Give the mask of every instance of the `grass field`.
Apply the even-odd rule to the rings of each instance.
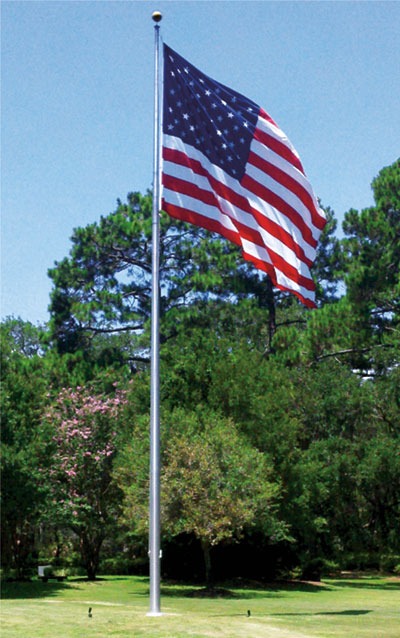
[[[163,615],[159,617],[148,617],[148,579],[138,577],[107,577],[94,582],[73,579],[60,583],[56,582],[4,583],[2,589],[1,638],[184,638],[314,638],[400,638],[400,580],[378,577],[327,579],[320,584],[304,583],[277,584],[264,589],[231,587],[218,591],[218,596],[208,596],[201,588],[168,584],[163,584],[161,602]],[[92,618],[87,612],[92,607]]]

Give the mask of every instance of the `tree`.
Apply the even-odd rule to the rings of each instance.
[[[335,217],[334,212],[330,207],[324,207],[327,222],[320,236],[315,261],[312,269],[313,277],[316,283],[316,296],[319,304],[335,301],[340,295],[339,287],[341,282],[340,261],[340,243],[335,234],[337,229],[337,221]]]
[[[273,480],[271,468],[264,455],[250,445],[244,436],[240,434],[232,421],[208,410],[191,412],[183,409],[176,409],[164,414],[162,421],[161,504],[162,537],[164,542],[183,534],[192,535],[201,544],[204,560],[206,582],[210,586],[212,579],[212,547],[240,539],[246,531],[255,528],[262,530],[273,543],[286,536],[285,525],[276,517],[276,507],[279,496],[279,485]],[[130,441],[119,456],[117,474],[119,482],[125,494],[123,522],[138,535],[148,532],[148,443],[145,430],[136,427]]]
[[[376,205],[358,212],[353,209],[346,213],[343,228],[346,237],[342,241],[342,262],[345,275],[344,279],[351,310],[358,323],[358,333],[362,341],[358,346],[359,352],[364,347],[364,369],[377,368],[380,349],[391,350],[386,360],[398,361],[399,351],[400,279],[400,159],[389,166],[383,169],[373,181],[372,184]]]
[[[60,352],[73,352],[80,348],[86,348],[94,335],[125,331],[140,335],[150,317],[151,265],[151,194],[131,193],[128,197],[128,204],[119,202],[115,212],[84,228],[74,230],[70,255],[48,272],[54,285],[51,295],[51,333]],[[195,226],[181,223],[163,214],[160,218],[160,284],[161,296],[160,307],[162,318],[173,309],[213,297],[227,298],[234,294],[242,294],[250,282],[259,280],[245,260],[238,264],[239,253],[237,247]],[[163,327],[168,334],[173,328],[174,317]],[[137,351],[144,347],[140,340],[135,344]]]
[[[119,509],[120,493],[112,478],[112,460],[116,449],[117,423],[120,412],[126,401],[125,392],[117,390],[113,396],[90,394],[88,390],[80,387],[74,389],[63,389],[45,414],[44,435],[48,440],[42,460],[42,481],[48,492],[48,500],[44,520],[48,523],[71,529],[78,538],[82,562],[86,569],[89,580],[94,580],[99,566],[100,552],[104,539],[112,532]]]
[[[368,549],[377,552],[380,557],[390,554],[399,556],[400,548],[400,469],[399,437],[390,437],[381,433],[364,444],[364,453],[357,469],[356,475],[359,482],[359,491],[363,501],[362,520],[364,529],[368,530]]]
[[[37,440],[41,415],[46,399],[47,388],[45,367],[41,349],[41,337],[43,330],[19,319],[9,318],[1,324],[1,393],[0,397],[2,422],[1,459],[1,555],[3,568],[16,570],[17,577],[24,577],[33,557],[35,532],[37,528],[44,497],[38,479],[38,467]]]
[[[175,536],[184,532],[193,535],[200,541],[204,557],[206,581],[209,586],[211,579],[211,548],[219,544],[240,538],[244,530],[256,526],[268,531],[270,536],[277,532],[279,526],[276,519],[274,509],[278,495],[278,486],[271,481],[271,470],[264,456],[249,444],[238,432],[232,421],[219,417],[216,413],[189,414],[177,409],[169,417],[169,434],[164,455],[164,466],[162,472],[162,514],[164,531]],[[178,429],[172,424],[180,423]]]

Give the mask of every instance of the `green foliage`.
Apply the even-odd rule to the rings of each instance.
[[[163,421],[163,448],[161,472],[163,536],[169,538],[185,533],[194,535],[201,543],[205,553],[207,581],[210,576],[209,548],[220,543],[240,538],[246,530],[256,526],[275,541],[286,536],[285,525],[276,517],[276,505],[279,494],[279,487],[272,479],[272,469],[265,456],[252,446],[231,421],[211,411],[188,412],[180,408],[165,414]],[[134,429],[132,440],[120,455],[116,475],[125,492],[124,509],[124,523],[139,534],[146,531],[148,520],[147,514],[148,474],[148,443],[140,428],[140,418],[139,427]]]
[[[332,302],[338,298],[340,285],[342,281],[340,269],[340,243],[335,234],[337,227],[337,222],[334,215],[334,211],[329,207],[323,207],[327,221],[319,239],[318,247],[315,261],[312,268],[313,276],[316,283],[316,299],[320,303]]]
[[[80,349],[88,350],[92,336],[128,330],[138,336],[130,347],[137,350],[142,347],[140,336],[150,317],[151,301],[151,196],[134,193],[128,195],[128,204],[119,203],[115,212],[84,228],[74,230],[70,255],[48,272],[54,285],[51,297],[51,315],[50,330],[59,352],[75,352]],[[238,251],[236,247],[199,228],[176,221],[165,215],[160,217],[160,307],[162,317],[175,308],[213,298],[228,298],[233,294],[242,295],[253,281],[256,286],[259,279],[245,261],[238,262]],[[168,332],[173,329],[173,324],[165,323]]]
[[[400,159],[393,164],[382,170],[372,184],[376,205],[359,212],[353,209],[346,214],[343,229],[346,236],[342,243],[342,261],[348,298],[354,315],[358,321],[364,337],[364,345],[373,348],[369,360],[370,367],[375,364],[376,350],[381,347],[389,350],[388,356],[394,361],[398,360],[399,344],[400,282],[400,203],[399,199],[400,181]]]
[[[114,396],[103,397],[90,394],[87,389],[80,388],[61,390],[55,402],[44,415],[44,436],[48,437],[42,460],[43,483],[49,492],[46,509],[43,515],[43,520],[50,524],[69,528],[79,537],[82,560],[90,579],[95,578],[99,563],[99,555],[102,544],[118,512],[119,500],[119,492],[112,479],[112,458],[115,453],[116,431],[118,415],[126,400],[124,393],[117,390]]]
[[[400,160],[382,170],[372,184],[376,204],[362,211],[346,212],[343,239],[337,239],[335,214],[329,209],[314,269],[319,308],[310,312],[292,297],[272,290],[271,282],[241,259],[237,248],[219,237],[161,215],[161,370],[163,543],[177,548],[182,539],[203,549],[207,575],[222,551],[245,560],[245,549],[258,543],[264,552],[274,543],[274,564],[300,574],[340,566],[380,566],[395,569],[399,552],[400,332],[399,328]],[[74,230],[70,255],[52,268],[51,322],[47,330],[10,317],[2,325],[2,536],[3,565],[22,574],[38,555],[61,560],[68,552],[70,568],[79,551],[92,576],[97,571],[100,546],[109,569],[143,569],[147,558],[149,458],[149,332],[151,269],[151,194],[132,193],[113,213],[86,227]],[[116,406],[115,384],[126,392],[127,404]],[[254,576],[263,576],[261,560]]]
[[[271,481],[272,468],[268,465],[264,456],[254,448],[238,432],[232,421],[220,417],[214,413],[187,413],[181,410],[175,410],[170,414],[166,425],[167,433],[162,478],[165,529],[174,535],[184,532],[191,533],[204,542],[212,546],[224,540],[238,538],[246,527],[263,524],[272,531],[275,525],[274,505],[278,495],[278,486]]]
[[[37,329],[31,324],[25,324],[21,320],[7,319],[1,326],[1,406],[2,428],[1,453],[1,520],[2,530],[1,541],[2,565],[8,569],[15,569],[19,577],[22,577],[31,561],[34,550],[34,531],[43,502],[43,495],[38,482],[37,440],[41,414],[46,398],[47,391],[45,370],[41,353],[41,329]]]

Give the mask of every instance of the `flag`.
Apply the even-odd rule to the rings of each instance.
[[[306,306],[315,307],[315,286],[310,273],[315,257],[318,239],[326,220],[303,169],[299,156],[290,141],[269,115],[253,101],[209,77],[164,44],[163,140],[162,145],[162,209],[173,217],[216,232],[240,246],[243,257],[268,274],[276,288],[295,294]]]

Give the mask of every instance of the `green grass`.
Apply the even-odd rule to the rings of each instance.
[[[8,638],[184,638],[314,638],[400,638],[400,581],[391,578],[369,577],[354,579],[328,579],[319,584],[292,583],[272,586],[266,589],[227,587],[217,597],[207,596],[201,588],[163,584],[161,602],[163,615],[159,617],[148,617],[148,579],[139,577],[107,577],[92,583],[77,579],[61,582],[4,583],[2,589],[1,638]],[[92,606],[92,618],[88,616],[88,608]]]

